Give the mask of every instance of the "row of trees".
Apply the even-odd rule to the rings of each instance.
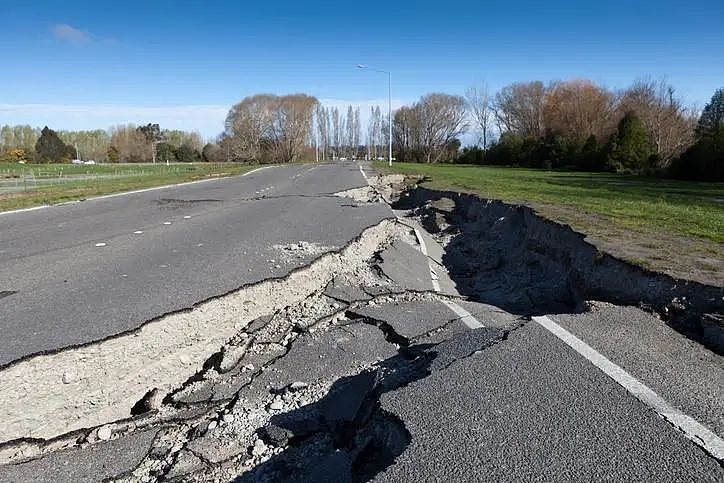
[[[671,86],[664,81],[640,80],[622,91],[612,91],[587,80],[574,80],[546,85],[539,81],[512,84],[503,88],[493,96],[489,96],[484,88],[476,96],[468,95],[468,106],[472,113],[486,113],[487,124],[476,122],[476,126],[485,133],[495,128],[499,134],[499,142],[486,154],[489,162],[506,164],[539,165],[550,167],[569,165],[583,169],[667,169],[694,141],[695,111],[684,105]],[[617,140],[638,136],[640,145],[634,157],[628,157],[616,145]],[[475,121],[481,116],[473,115]]]
[[[162,162],[189,161],[201,160],[203,142],[199,133],[176,130],[161,130],[156,123],[138,127],[132,124],[112,127],[108,130],[53,131],[47,128],[40,129],[25,125],[15,126],[3,125],[0,129],[0,160],[35,162],[68,162],[76,157],[101,162],[145,162],[157,159]],[[50,152],[42,148],[46,146],[53,146]]]

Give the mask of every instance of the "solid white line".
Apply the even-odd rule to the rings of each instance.
[[[486,327],[480,321],[462,307],[450,300],[443,299],[442,302],[456,314],[465,325],[471,329],[481,328]],[[419,244],[421,252],[425,257],[427,261],[432,285],[435,292],[441,292],[437,274],[429,257],[427,247],[421,232],[416,227],[412,227]],[[369,186],[369,178],[364,172],[360,164],[359,169]],[[399,215],[396,215],[397,219],[404,224],[408,226]]]
[[[687,437],[719,461],[724,460],[724,440],[712,431],[689,416],[672,406],[648,387],[581,340],[554,322],[546,316],[533,317],[531,319],[552,333],[610,377],[642,402],[647,405]]]
[[[57,207],[84,202],[111,198],[133,194],[135,194],[164,189],[184,186],[212,181],[216,181],[229,178],[230,177],[216,177],[212,178],[173,184],[147,188],[104,195],[88,198],[81,200],[75,200],[54,204],[38,206],[0,212],[0,215],[5,215],[33,211],[53,207]],[[275,166],[264,166],[249,171],[239,176],[243,177],[264,169],[270,168]]]
[[[442,302],[449,308],[459,316],[461,321],[468,327],[471,329],[477,329],[485,327],[481,322],[466,310],[462,307],[453,301],[443,299]]]

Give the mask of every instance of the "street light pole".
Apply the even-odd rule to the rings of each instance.
[[[392,126],[391,101],[391,72],[383,70],[375,69],[369,69],[373,71],[382,73],[387,74],[388,78],[388,113],[389,135],[389,147],[388,156],[389,166],[392,167]],[[358,64],[357,67],[359,69],[368,69],[368,67],[369,66]]]

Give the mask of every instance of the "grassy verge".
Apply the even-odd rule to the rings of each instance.
[[[0,211],[57,203],[119,192],[198,180],[207,178],[242,174],[258,166],[233,163],[202,163],[165,165],[155,164],[59,165],[23,165],[11,163],[0,163]]]
[[[527,204],[549,218],[569,224],[575,229],[601,241],[619,255],[648,267],[677,272],[686,271],[686,256],[692,255],[693,270],[708,272],[704,279],[723,279],[724,239],[724,183],[688,182],[603,173],[559,172],[501,167],[453,165],[432,165],[397,163],[391,168],[394,172],[425,177],[424,186],[439,189],[448,189],[475,193],[485,198]],[[379,170],[390,171],[383,162],[376,165]]]

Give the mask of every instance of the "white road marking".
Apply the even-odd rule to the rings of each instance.
[[[450,300],[443,299],[442,302],[449,308],[459,316],[461,321],[468,327],[471,329],[476,329],[485,327],[481,322],[466,310],[462,307],[456,303]]]
[[[168,221],[162,223],[165,225],[171,225],[172,223]]]
[[[460,319],[465,325],[471,329],[482,328],[486,326],[462,307],[453,301],[443,299],[442,302],[456,314],[460,317]],[[420,246],[420,250],[427,260],[432,285],[435,292],[441,292],[437,274],[428,255],[427,247],[421,232],[415,227],[413,227],[414,232]],[[358,168],[369,186],[369,179],[362,168],[361,163]],[[405,225],[408,226],[400,216],[396,214],[396,218]]]
[[[648,387],[571,333],[546,316],[532,317],[532,320],[549,331],[589,361],[642,402],[651,408],[664,419],[712,456],[721,462],[724,458],[724,440],[705,426],[671,405]]]
[[[74,200],[55,204],[45,205],[6,211],[0,211],[0,216],[18,213],[28,212],[53,207],[57,207],[85,202],[105,199],[134,194],[176,187],[179,187],[207,182],[226,179],[229,177],[216,177],[212,178],[173,184],[147,188],[104,195],[89,198],[82,200]],[[276,166],[264,166],[249,171],[239,176],[243,177],[265,169],[271,168]]]
[[[132,232],[135,234],[143,234],[143,231],[139,230]]]
[[[104,247],[108,245],[104,242],[100,242],[95,244],[96,247]]]
[[[185,216],[183,216],[183,219],[189,219],[192,217],[188,215]]]

